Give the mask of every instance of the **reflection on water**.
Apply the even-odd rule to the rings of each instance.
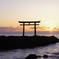
[[[0,54],[0,59],[26,59],[24,58],[30,54],[36,54],[38,57],[40,55],[42,57],[37,59],[59,59],[59,43],[57,43],[55,44],[43,47],[41,47],[30,49],[17,49],[6,51],[1,51]],[[43,58],[43,54],[44,56],[46,54],[50,57],[46,58]]]

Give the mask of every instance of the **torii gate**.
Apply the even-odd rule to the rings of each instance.
[[[25,29],[25,25],[34,25],[34,33],[36,37],[36,25],[40,25],[35,23],[40,23],[40,21],[18,21],[19,23],[23,23],[19,25],[23,26],[23,37],[24,35]],[[30,24],[33,23],[35,24]],[[29,24],[26,24],[27,23]]]

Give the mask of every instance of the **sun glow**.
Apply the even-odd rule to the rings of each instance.
[[[54,28],[55,28],[57,24],[56,20],[49,19],[51,20],[46,20],[45,22],[45,26],[50,27],[49,30],[52,31],[53,29]]]
[[[49,28],[45,30],[48,31],[52,32],[53,30],[53,28]]]
[[[53,28],[50,28],[49,31],[52,32],[53,32]]]

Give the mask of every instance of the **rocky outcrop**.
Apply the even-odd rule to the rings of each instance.
[[[30,48],[36,47],[45,46],[51,44],[53,44],[59,42],[59,39],[53,36],[48,37],[46,36],[29,36],[31,37],[26,36],[22,37],[24,36],[7,36],[9,37],[4,36],[0,36],[0,49],[14,49],[21,48],[19,49]]]
[[[44,58],[48,58],[48,55],[39,56],[41,55],[37,56],[36,54],[30,54],[26,57],[24,58],[27,59],[35,59],[43,57]]]

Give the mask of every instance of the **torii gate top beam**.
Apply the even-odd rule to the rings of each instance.
[[[40,23],[40,21],[19,21],[19,23]]]

